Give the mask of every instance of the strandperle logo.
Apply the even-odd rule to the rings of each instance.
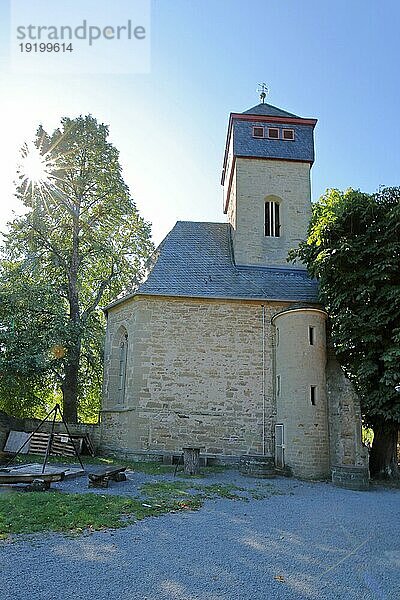
[[[32,24],[26,25],[20,25],[16,27],[16,36],[18,40],[46,42],[61,42],[77,40],[86,40],[90,46],[97,40],[146,40],[146,28],[142,25],[134,25],[130,19],[123,25],[118,25],[114,26],[108,25],[101,27],[89,24],[85,18],[82,23],[76,27],[72,27],[68,25],[36,25]]]
[[[10,15],[10,67],[16,73],[47,74],[92,74],[96,73],[111,74],[149,73],[151,66],[151,0],[12,0]]]

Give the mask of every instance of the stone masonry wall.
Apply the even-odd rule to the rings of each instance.
[[[286,258],[289,250],[298,246],[299,241],[305,239],[311,215],[310,168],[308,163],[273,160],[237,158],[236,165],[228,214],[228,218],[233,227],[233,241],[236,264],[273,265],[287,265]],[[264,207],[266,198],[271,195],[280,198],[281,222],[281,237],[264,237]],[[291,268],[301,267],[299,263]],[[236,200],[236,212],[233,206]],[[232,219],[236,213],[235,223]]]
[[[275,319],[277,343],[276,348],[276,377],[280,382],[276,384],[277,392],[277,423],[284,425],[285,463],[296,476],[308,478],[325,477],[329,475],[329,444],[325,373],[326,357],[325,311],[309,307],[289,310],[277,315]],[[310,344],[310,326],[313,331],[313,343]],[[310,387],[314,388],[315,394],[312,403]]]
[[[180,452],[184,445],[201,446],[208,454],[233,455],[262,452],[262,432],[263,414],[262,381],[263,375],[262,334],[262,303],[152,297],[137,297],[109,311],[105,357],[104,402],[102,416],[102,448],[108,451],[145,451]],[[273,452],[273,428],[275,415],[272,381],[272,315],[284,308],[284,304],[274,303],[267,306],[265,312],[265,394],[266,452]],[[116,350],[115,338],[120,335],[121,326],[128,332],[128,353],[124,404],[117,403],[118,393],[113,354]]]
[[[327,391],[330,437],[330,449],[331,465],[357,466],[361,467],[368,464],[368,456],[367,451],[362,444],[362,431],[360,403],[356,393],[351,383],[346,377],[331,348],[329,348],[326,372],[327,376]]]

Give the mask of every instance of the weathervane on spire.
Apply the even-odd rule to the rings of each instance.
[[[264,103],[266,97],[269,92],[269,89],[265,83],[259,83],[258,86],[257,91],[259,94],[261,102]]]

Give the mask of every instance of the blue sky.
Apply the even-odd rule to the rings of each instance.
[[[241,112],[257,103],[256,84],[264,80],[271,89],[268,102],[305,117],[319,118],[316,133],[316,161],[312,171],[313,200],[328,187],[355,187],[372,193],[380,185],[400,185],[399,114],[400,78],[398,36],[400,22],[400,4],[396,1],[337,1],[330,3],[311,0],[254,0],[250,3],[240,0],[152,0],[152,65],[150,74],[58,76],[10,74],[7,55],[8,17],[7,1],[1,3],[0,13],[2,46],[1,69],[1,99],[3,142],[1,152],[0,188],[1,192],[0,223],[1,228],[16,207],[11,184],[13,178],[17,148],[26,139],[31,138],[39,122],[49,129],[56,127],[60,117],[89,113],[110,125],[111,139],[120,151],[125,177],[142,215],[152,222],[155,241],[159,242],[177,220],[201,220],[224,221],[220,176],[228,116],[231,111]]]

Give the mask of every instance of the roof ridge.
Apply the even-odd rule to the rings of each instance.
[[[241,114],[246,114],[250,115],[253,114],[257,115],[274,116],[281,116],[291,118],[302,118],[297,115],[268,103],[260,103],[242,112]]]
[[[230,224],[226,222],[216,221],[201,221],[183,220],[177,220],[174,226],[169,233],[171,233],[176,225],[179,223],[201,224],[205,224],[222,225],[228,225]],[[168,233],[166,237],[169,235]]]

